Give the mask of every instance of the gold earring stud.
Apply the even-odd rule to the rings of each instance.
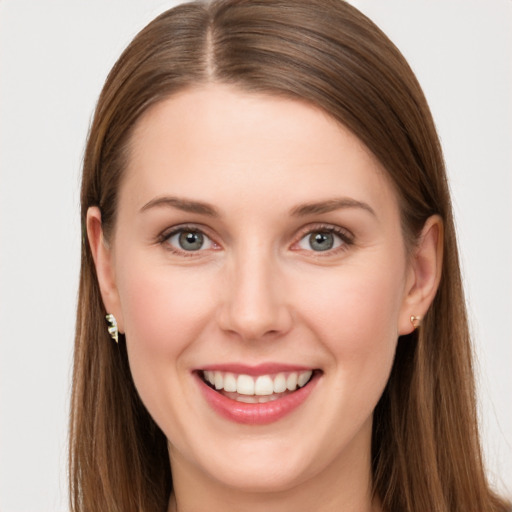
[[[411,315],[410,317],[410,321],[412,325],[415,330],[421,325],[421,317],[419,316]]]
[[[106,318],[108,325],[109,323],[107,330],[113,340],[117,343],[118,343],[118,328],[116,319],[114,315],[112,314],[107,314],[105,318]]]

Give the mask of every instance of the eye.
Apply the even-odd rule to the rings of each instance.
[[[196,229],[185,228],[181,228],[174,231],[165,237],[164,242],[170,245],[175,250],[179,252],[194,252],[213,248],[215,245],[213,241],[204,233]]]
[[[310,231],[303,237],[299,241],[297,245],[300,249],[307,250],[311,250],[317,252],[322,252],[334,250],[350,243],[349,237],[342,232],[338,232],[338,230],[334,228],[323,228]]]

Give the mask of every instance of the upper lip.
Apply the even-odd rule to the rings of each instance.
[[[198,368],[197,371],[215,371],[228,372],[236,374],[243,374],[253,376],[275,374],[283,372],[306,371],[316,369],[310,366],[270,362],[256,365],[250,365],[239,363],[229,363],[211,364]]]

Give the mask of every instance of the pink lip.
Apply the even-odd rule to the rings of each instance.
[[[312,370],[312,368],[303,366],[275,363],[267,363],[251,366],[236,363],[217,364],[201,367],[200,370],[209,371],[216,371],[229,372],[237,374],[243,374],[252,376],[267,375],[288,372],[298,372]]]
[[[227,419],[241,424],[252,425],[264,425],[276,422],[296,409],[304,402],[313,390],[319,380],[320,374],[315,373],[309,383],[305,386],[276,400],[264,403],[253,404],[241,402],[228,398],[210,387],[204,382],[197,372],[195,375],[200,387],[202,393],[209,405],[219,414]],[[280,365],[280,371],[291,371],[285,370]],[[230,371],[225,370],[226,366],[222,365],[223,371]]]

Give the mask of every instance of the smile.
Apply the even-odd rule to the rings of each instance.
[[[271,372],[258,374],[256,370],[250,369],[245,372],[228,371],[221,369],[204,369],[196,372],[202,393],[211,407],[223,417],[238,423],[260,425],[270,423],[278,420],[290,413],[302,404],[310,394],[322,373],[320,370],[306,369]]]
[[[309,381],[313,374],[312,369],[300,372],[296,372],[280,373],[276,375],[261,375],[256,377],[245,374],[236,374],[228,372],[214,371],[203,371],[203,379],[223,395],[240,402],[251,403],[264,403],[278,399],[305,386]]]

